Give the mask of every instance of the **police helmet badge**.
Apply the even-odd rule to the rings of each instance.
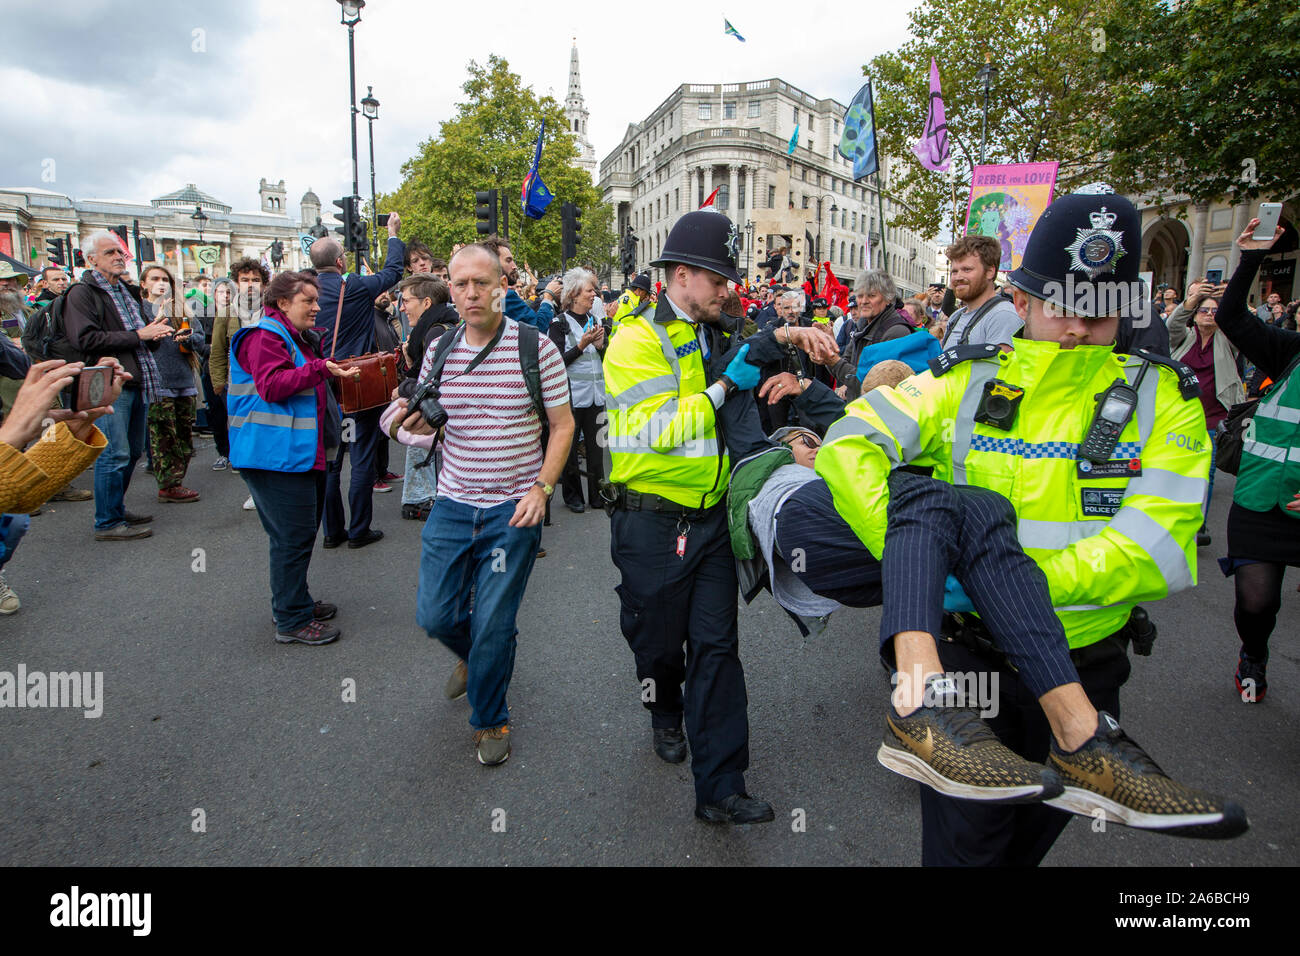
[[[1117,219],[1117,215],[1108,211],[1103,205],[1100,210],[1089,214],[1091,229],[1076,228],[1075,240],[1066,248],[1071,257],[1070,269],[1087,273],[1089,279],[1095,279],[1101,274],[1114,271],[1116,263],[1126,254],[1122,241],[1124,234],[1111,228]]]
[[[733,262],[738,261],[740,246],[740,235],[735,222],[731,222],[728,234],[724,240],[724,245],[728,258]]]

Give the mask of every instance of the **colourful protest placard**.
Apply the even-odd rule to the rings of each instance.
[[[1002,242],[1001,271],[1008,271],[1018,268],[1034,224],[1052,201],[1059,163],[1055,162],[976,166],[972,175],[972,183],[965,222],[965,235],[992,235]]]

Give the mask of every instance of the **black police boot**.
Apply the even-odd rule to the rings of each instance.
[[[653,728],[654,751],[663,760],[672,764],[682,763],[687,757],[687,745],[683,731],[679,728]]]
[[[734,825],[765,822],[771,822],[774,818],[774,811],[770,804],[750,797],[746,792],[731,795],[714,804],[697,804],[695,814],[696,818],[712,823],[730,823]]]

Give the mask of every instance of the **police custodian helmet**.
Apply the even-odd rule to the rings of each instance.
[[[704,268],[716,273],[737,284],[742,281],[737,270],[740,237],[736,226],[725,214],[705,210],[686,213],[675,223],[669,233],[659,257],[649,264],[654,267],[669,267],[677,263]]]
[[[1019,268],[1009,274],[1009,284],[1029,294],[1087,318],[1141,315],[1142,287],[1139,275],[1141,239],[1140,215],[1131,202],[1100,183],[1056,199],[1035,223]]]

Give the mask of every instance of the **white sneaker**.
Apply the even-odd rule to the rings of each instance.
[[[223,456],[219,456],[212,465],[212,471],[222,471],[227,470],[229,462],[227,457]]]
[[[20,600],[4,579],[2,574],[0,574],[0,614],[5,615],[9,615],[15,613],[20,607]]]
[[[242,509],[246,511],[256,511],[256,506],[252,497],[251,494],[243,504]]]

